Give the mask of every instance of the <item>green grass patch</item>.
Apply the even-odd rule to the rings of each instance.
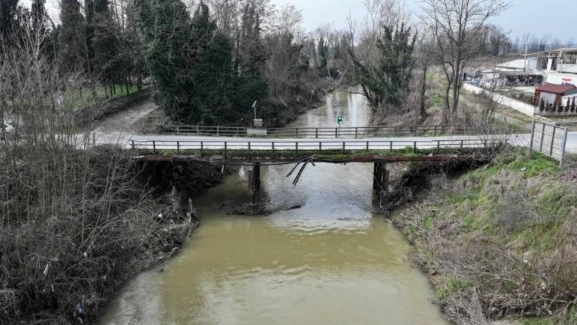
[[[475,283],[471,281],[455,279],[451,279],[443,286],[439,289],[436,291],[438,297],[442,299],[447,297],[459,291],[460,290],[474,287]]]
[[[569,188],[558,185],[557,184],[554,188],[550,189],[542,194],[537,200],[537,205],[540,212],[561,217],[566,217],[572,212],[575,207],[577,203],[577,193],[573,192]]]
[[[526,319],[521,321],[521,325],[552,325],[559,324],[552,318],[547,318],[545,319]]]

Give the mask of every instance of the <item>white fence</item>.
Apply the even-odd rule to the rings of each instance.
[[[479,94],[483,93],[493,97],[494,101],[502,105],[509,107],[526,115],[532,117],[535,115],[536,107],[532,105],[519,101],[503,95],[497,94],[485,89],[469,84],[464,84],[463,89],[470,92],[475,94]]]

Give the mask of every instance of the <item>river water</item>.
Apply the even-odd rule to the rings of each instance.
[[[191,236],[179,255],[167,263],[140,275],[128,284],[101,320],[101,325],[157,324],[369,324],[414,325],[446,325],[438,309],[432,302],[433,294],[425,276],[408,263],[409,245],[395,228],[382,217],[372,213],[372,164],[320,165],[308,166],[296,188],[292,184],[292,178],[285,177],[292,166],[262,167],[262,184],[272,210],[301,206],[300,209],[281,211],[265,217],[228,216],[219,211],[221,204],[231,198],[247,196],[247,170],[242,168],[226,179],[224,183],[194,201],[203,225]],[[338,93],[328,97],[326,105],[301,116],[291,127],[316,126],[335,127],[337,116],[344,116],[343,126],[364,126],[369,123],[370,115],[360,96]]]

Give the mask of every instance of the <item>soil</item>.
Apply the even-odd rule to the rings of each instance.
[[[145,119],[150,115],[154,114],[158,111],[160,111],[159,107],[150,99],[146,99],[145,101],[139,102],[125,110],[123,110],[115,114],[109,116],[100,121],[97,121],[94,125],[94,132],[108,134],[117,132],[133,134],[140,132],[141,128],[145,127]]]

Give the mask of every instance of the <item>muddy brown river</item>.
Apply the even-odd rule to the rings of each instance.
[[[234,197],[247,197],[247,170],[242,168],[226,179],[225,183],[196,198],[195,205],[203,224],[191,237],[179,255],[167,263],[141,274],[127,285],[101,320],[101,325],[146,324],[249,324],[253,325],[284,324],[379,324],[402,325],[448,325],[433,302],[434,295],[424,275],[409,264],[408,257],[411,247],[398,231],[381,216],[372,213],[372,164],[331,165],[321,164],[314,167],[308,166],[296,188],[286,176],[292,166],[263,167],[262,183],[271,209],[287,209],[298,205],[300,209],[284,210],[265,217],[228,216],[219,210],[222,203]],[[327,98],[327,105],[303,115],[292,126],[320,126],[335,127],[337,115],[344,116],[344,126],[363,126],[369,123],[370,115],[360,96],[338,93]]]

